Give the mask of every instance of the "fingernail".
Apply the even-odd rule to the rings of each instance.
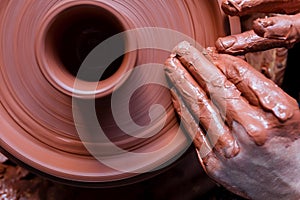
[[[237,42],[235,37],[231,36],[229,36],[227,37],[219,38],[216,42],[215,44],[216,48],[219,52],[224,52],[234,45]]]
[[[256,34],[258,34],[258,35],[263,37],[268,28],[274,25],[274,23],[271,19],[267,18],[263,18],[265,19],[259,19],[255,20],[253,24],[253,28]]]

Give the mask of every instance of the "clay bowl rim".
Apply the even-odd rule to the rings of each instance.
[[[120,28],[125,32],[125,50],[128,45],[134,44],[137,42],[132,41],[133,37],[127,36],[126,31],[132,29],[134,26],[130,19],[123,15],[117,10],[111,6],[103,2],[99,2],[86,0],[84,1],[70,1],[59,3],[48,12],[43,19],[39,34],[37,37],[35,47],[35,55],[40,69],[43,75],[52,86],[61,92],[72,97],[82,98],[87,99],[104,97],[112,93],[116,86],[118,86],[128,78],[135,65],[137,58],[137,51],[126,52],[123,56],[122,63],[113,75],[112,75],[106,79],[96,82],[91,82],[79,79],[75,77],[62,66],[63,64],[58,61],[58,58],[50,58],[51,64],[47,55],[49,53],[53,54],[53,49],[46,44],[47,36],[48,31],[58,16],[68,9],[71,9],[77,7],[81,7],[93,6],[102,10],[105,10],[118,20],[121,26]],[[82,91],[74,88],[75,80],[77,85],[86,85],[90,88],[94,88],[95,85],[97,85],[94,91],[88,91],[88,96],[86,91]]]

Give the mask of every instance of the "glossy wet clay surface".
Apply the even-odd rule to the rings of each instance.
[[[29,1],[5,0],[0,2],[1,45],[0,54],[1,76],[1,125],[2,129],[0,142],[7,155],[14,157],[18,160],[45,174],[66,180],[84,182],[106,182],[133,177],[140,173],[131,173],[130,165],[121,171],[108,166],[93,158],[81,142],[76,128],[89,128],[89,120],[76,122],[76,127],[73,114],[74,109],[79,113],[85,111],[72,105],[72,90],[78,65],[87,51],[103,40],[116,33],[136,28],[150,27],[159,27],[178,31],[192,38],[204,46],[212,46],[217,38],[225,35],[225,27],[218,3],[214,1],[134,1],[64,1],[49,0],[45,1],[33,0]],[[139,87],[132,95],[128,103],[120,99],[117,106],[124,111],[129,110],[129,116],[120,124],[125,127],[131,127],[131,122],[142,127],[152,122],[153,127],[160,127],[162,122],[161,118],[165,117],[165,122],[157,133],[150,129],[146,129],[138,132],[136,137],[130,136],[117,124],[113,114],[110,95],[125,73],[137,66],[149,63],[157,63],[162,64],[170,52],[153,49],[139,49],[133,52],[127,53],[114,65],[113,69],[96,87],[95,112],[102,129],[111,142],[125,151],[143,153],[152,152],[159,149],[158,154],[148,161],[145,159],[142,164],[149,169],[154,168],[181,153],[188,145],[187,141],[178,126],[168,89],[155,84],[149,84]],[[131,76],[126,82],[124,88],[129,87],[131,83],[152,79],[164,83],[165,79],[163,69],[157,71],[153,70],[146,74]],[[164,114],[156,114],[152,120],[148,113],[153,104],[160,104],[165,110]],[[79,103],[86,104],[95,102],[74,90],[73,93]],[[121,161],[125,164],[127,159],[134,159],[121,154],[116,157],[108,157],[111,162]],[[73,45],[75,50],[62,52],[60,48],[60,42]],[[141,41],[153,40],[151,35],[139,35]],[[95,80],[87,80],[81,79],[83,85],[93,84]],[[104,29],[98,21],[102,20],[110,24]],[[105,149],[106,142],[96,144]],[[123,38],[121,46],[126,44],[127,40]],[[108,156],[114,154],[108,152]]]

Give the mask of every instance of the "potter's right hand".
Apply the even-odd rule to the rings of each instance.
[[[193,140],[203,167],[211,178],[237,194],[253,199],[291,199],[300,200],[300,159],[299,155],[300,147],[300,112],[296,101],[289,96],[271,81],[258,72],[242,59],[234,56],[207,51],[203,49],[199,51],[186,42],[182,42],[174,50],[172,54],[165,64],[165,71],[173,87],[172,92],[174,106],[181,119],[181,122]]]
[[[300,41],[300,14],[294,14],[300,12],[300,0],[228,0],[223,0],[222,4],[222,8],[225,13],[232,16],[242,16],[247,14],[260,13],[280,13],[285,15],[278,15],[274,17],[264,18],[255,20],[253,24],[253,30],[238,34],[217,39],[216,46],[217,50],[221,53],[236,54],[243,54],[249,52],[260,51],[278,47],[284,47],[291,48],[296,43]]]

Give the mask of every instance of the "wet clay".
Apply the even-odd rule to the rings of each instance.
[[[292,117],[295,110],[298,110],[297,102],[292,98],[286,94],[283,90],[273,83],[271,80],[267,79],[260,73],[254,69],[248,63],[243,60],[229,55],[223,54],[216,54],[212,53],[211,59],[214,64],[223,72],[229,81],[231,81],[239,89],[249,102],[250,104],[262,106],[265,110],[272,111],[275,116],[282,121],[286,121]],[[282,99],[279,103],[278,99]]]
[[[269,50],[257,52],[253,52],[245,54],[246,61],[252,66],[262,73],[268,78],[275,82],[278,86],[281,86],[283,81],[284,76],[287,64],[287,58],[288,50],[285,48],[275,48]],[[244,17],[241,18],[241,23],[242,29],[243,31],[252,30],[253,28],[253,21],[257,19],[258,18],[262,18],[271,15],[267,15],[262,13],[257,14],[256,12],[256,14],[248,15]]]
[[[299,28],[300,30],[300,13],[295,15],[279,15],[271,17],[260,18],[254,21],[253,26],[253,30],[242,33],[222,38],[219,38],[216,42],[216,47],[219,52],[224,53],[234,54],[238,54],[257,51],[261,51],[269,49],[278,47],[282,47],[291,48],[296,43],[300,41]],[[282,4],[285,5],[285,3]]]
[[[8,161],[4,163],[0,163],[0,200],[47,200],[51,199],[60,200],[72,199],[81,200],[87,199],[92,200],[98,200],[98,198],[115,200],[122,199],[129,199],[134,200],[147,199],[150,195],[155,199],[161,199],[170,198],[173,200],[180,200],[183,198],[180,194],[184,194],[185,198],[190,199],[202,197],[206,191],[215,186],[213,182],[208,178],[199,165],[196,153],[191,146],[185,154],[183,158],[179,161],[177,165],[168,170],[164,170],[161,174],[153,178],[138,183],[112,188],[96,188],[74,187],[47,180],[43,177],[37,176]],[[175,190],[181,191],[178,193],[173,191]],[[217,194],[212,192],[210,196]],[[228,194],[222,194],[222,196],[230,195]],[[173,183],[169,183],[171,178]],[[183,185],[182,182],[188,183]],[[4,173],[1,169],[5,169]],[[197,184],[197,188],[193,187]]]
[[[208,155],[212,149],[211,145],[210,145],[208,140],[205,136],[205,132],[199,125],[199,124],[194,118],[185,104],[183,100],[178,93],[175,88],[171,88],[172,101],[175,109],[178,115],[179,115],[184,128],[187,129],[187,133],[191,135],[188,136],[191,137],[195,146],[202,156],[203,155]]]
[[[202,101],[208,98],[206,95],[199,95],[195,98],[194,92],[204,90],[221,112],[220,114],[230,127],[234,120],[239,123],[245,128],[248,133],[258,145],[263,145],[266,141],[268,137],[268,130],[275,127],[278,122],[277,119],[284,122],[293,117],[295,111],[298,111],[298,106],[296,101],[290,97],[270,80],[267,79],[243,60],[226,54],[217,54],[211,49],[208,51],[201,50],[201,52],[186,42],[182,42],[173,51],[187,71],[182,70],[183,67],[172,67],[170,64],[166,65],[166,72],[172,83],[177,89],[195,116],[199,116],[198,112],[194,110],[198,105],[202,108]],[[276,118],[270,117],[263,112],[260,107],[267,111],[272,111]],[[210,119],[211,113],[205,111],[200,114],[204,118]],[[191,77],[185,81],[181,80],[183,77]],[[189,97],[194,97],[194,103],[190,103],[191,101]],[[193,77],[187,75],[188,71]],[[198,87],[195,80],[199,83]],[[218,72],[217,68],[222,70]],[[172,70],[172,74],[168,71]],[[177,73],[177,76],[172,75]],[[222,134],[219,135],[222,139]]]
[[[300,11],[300,1],[296,0],[275,0],[277,1],[271,0],[223,0],[222,4],[222,8],[225,13],[229,15],[236,15],[240,16],[248,14],[257,13],[288,13],[286,14],[296,13]]]
[[[181,48],[178,52],[180,59],[187,68],[188,70],[198,82],[202,83],[201,86],[207,88],[205,91],[215,103],[220,112],[224,120],[226,117],[227,124],[232,124],[233,120],[237,121],[243,124],[248,132],[255,138],[254,140],[259,144],[263,144],[266,139],[266,134],[257,134],[265,129],[266,123],[256,123],[259,118],[262,118],[262,114],[257,110],[252,108],[248,103],[241,95],[240,91],[236,89],[235,85],[226,78],[205,56],[206,52],[200,52],[195,48],[189,45],[190,44],[185,44],[186,50],[182,56],[181,54],[182,50]]]
[[[288,194],[290,199],[300,199],[300,189],[297,184],[300,176],[299,170],[300,162],[298,158],[300,143],[300,128],[299,124],[300,114],[297,102],[289,96],[270,80],[257,71],[242,59],[229,55],[216,53],[213,48],[204,49],[200,47],[199,50],[193,47],[188,42],[182,42],[174,49],[173,53],[166,63],[166,73],[173,87],[171,91],[175,108],[181,118],[181,122],[193,140],[198,152],[199,159],[203,167],[211,178],[231,191],[248,199],[283,199]],[[207,121],[200,119],[217,120],[209,124],[216,123],[218,118],[213,118],[212,114],[221,115],[230,132],[226,134],[220,134],[215,147],[210,137],[210,132],[216,132],[220,131],[213,126],[206,128]],[[221,142],[227,135],[232,135],[240,149],[236,154],[229,158],[222,154],[222,147],[225,152],[228,146]],[[206,103],[207,109],[197,110],[203,106],[203,102],[210,102],[216,106],[214,107]],[[199,93],[204,90],[204,94]],[[227,144],[236,144],[232,142]],[[210,111],[217,108],[218,110]]]
[[[258,19],[254,21],[253,28],[257,34],[263,37],[271,39],[275,39],[284,40],[287,44],[285,45],[291,45],[299,41],[300,40],[300,36],[299,32],[300,28],[300,14],[295,14],[297,15],[280,15],[273,17]]]
[[[9,1],[0,1],[0,38],[1,42],[0,57],[0,83],[1,102],[0,111],[1,135],[0,144],[7,155],[14,157],[27,165],[52,177],[57,177],[63,180],[88,183],[108,182],[133,177],[138,174],[116,170],[94,159],[84,147],[77,134],[72,113],[72,99],[69,86],[73,85],[75,78],[74,73],[65,63],[70,61],[63,60],[59,52],[59,36],[66,34],[63,38],[73,38],[72,31],[66,29],[76,30],[74,34],[79,32],[80,38],[74,42],[79,53],[68,55],[70,58],[85,55],[81,51],[82,41],[85,41],[84,32],[94,37],[93,31],[99,32],[99,26],[92,19],[97,18],[96,22],[102,19],[114,23],[103,32],[116,33],[134,28],[153,27],[159,27],[171,29],[186,34],[204,46],[212,46],[217,37],[225,35],[225,29],[219,6],[216,1],[200,1],[196,0],[186,1],[158,1],[154,0],[136,1],[94,1],[90,0],[80,1],[55,0]],[[165,162],[167,157],[170,158],[180,152],[187,143],[183,134],[179,131],[179,139],[167,150],[163,150],[176,135],[179,129],[172,105],[170,94],[167,88],[149,84],[138,89],[133,95],[128,106],[125,102],[120,107],[125,108],[129,107],[131,116],[134,122],[141,126],[145,126],[150,123],[149,110],[152,104],[162,105],[166,112],[166,120],[161,131],[148,138],[139,138],[130,136],[118,127],[114,119],[111,108],[111,93],[122,74],[139,65],[149,63],[163,63],[170,53],[152,49],[143,49],[124,56],[116,70],[97,86],[101,94],[97,96],[95,105],[98,119],[101,126],[108,137],[113,143],[125,150],[144,153],[162,149],[163,153],[155,159]],[[151,78],[166,81],[162,71],[161,77],[153,73],[132,77],[125,82],[129,83]],[[161,123],[161,115],[152,120],[154,127]],[[92,45],[87,47],[83,45],[85,51],[93,46],[99,40],[96,36],[95,40],[89,41]],[[151,129],[137,133],[141,135],[151,135]],[[121,155],[110,159],[120,159],[125,162],[128,158]],[[127,126],[133,122],[129,119],[121,122]],[[81,18],[91,22],[87,28]],[[82,99],[83,103],[94,100]],[[141,36],[147,42],[147,36]],[[89,81],[82,80],[85,85]],[[152,165],[145,160],[146,165]]]
[[[165,65],[166,73],[169,78],[180,95],[184,98],[186,103],[196,118],[202,125],[206,133],[209,129],[213,130],[209,137],[211,142],[218,142],[215,147],[215,148],[219,150],[224,149],[224,152],[221,152],[227,157],[232,157],[238,152],[238,148],[235,144],[233,137],[229,134],[229,130],[224,123],[219,113],[216,108],[207,96],[205,92],[192,77],[176,57],[172,57],[166,61]],[[184,106],[182,106],[182,115],[186,117],[186,125],[195,123],[185,112]],[[180,99],[175,97],[173,100],[176,105],[184,105],[178,101]],[[183,45],[178,45],[179,49],[183,47]],[[193,53],[195,52],[187,52],[189,53]],[[179,109],[177,106],[177,110]]]
[[[249,52],[253,52],[267,50],[272,48],[285,47],[290,48],[293,44],[290,43],[284,40],[274,39],[265,38],[260,36],[256,34],[254,30],[250,30],[242,33],[225,37],[218,38],[218,39],[215,44],[216,48],[217,49],[219,53],[224,53],[236,55],[240,54],[244,54]]]
[[[268,50],[267,51],[248,53],[245,56],[247,62],[252,66],[263,74],[268,78],[275,82],[278,86],[281,86],[283,82],[286,67],[288,50],[285,48],[278,48],[274,49]]]

